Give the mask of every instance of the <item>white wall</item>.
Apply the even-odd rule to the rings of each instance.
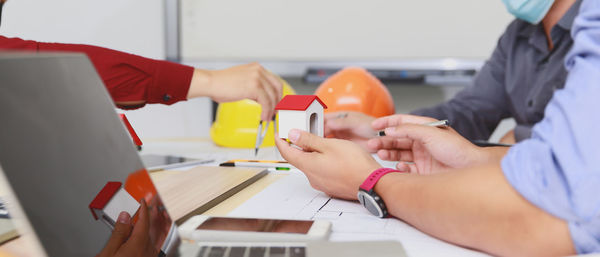
[[[165,51],[163,0],[9,0],[4,7],[0,35],[47,42],[78,43],[97,45],[127,52],[151,58],[164,59]],[[157,105],[147,106],[141,110],[125,112],[141,138],[194,136],[207,135],[209,123],[209,101],[205,99],[198,99],[191,101],[179,103],[171,107]]]
[[[512,19],[507,13],[499,0],[419,0],[415,1],[397,0],[307,0],[301,1],[279,0],[184,0],[184,38],[189,56],[210,61],[236,61],[310,59],[347,59],[351,57],[376,61],[398,57],[430,57],[434,56],[473,57],[485,57],[491,50],[507,22]],[[164,0],[10,0],[5,4],[0,34],[39,41],[92,44],[128,52],[151,58],[163,59],[165,55],[164,20]],[[152,105],[136,111],[125,111],[141,138],[197,136],[207,136],[210,123],[210,102],[206,99],[197,99],[172,106]],[[375,37],[382,42],[374,47],[369,47]],[[347,52],[355,50],[357,55],[348,57]],[[349,38],[355,28],[357,37]],[[323,22],[324,27],[318,27],[319,22]],[[317,34],[308,33],[316,29]],[[327,16],[335,11],[335,16]],[[388,50],[396,51],[392,55]],[[343,17],[335,19],[326,17]],[[342,30],[334,30],[341,26]]]
[[[182,0],[183,57],[187,59],[221,60],[304,61],[327,60],[396,60],[401,59],[454,57],[463,58],[487,58],[507,24],[513,19],[500,0],[295,0]]]

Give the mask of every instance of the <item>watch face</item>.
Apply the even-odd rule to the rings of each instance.
[[[371,195],[366,192],[361,190],[362,191],[359,191],[357,196],[359,201],[368,211],[374,215],[380,217],[384,217],[383,212],[375,200]]]

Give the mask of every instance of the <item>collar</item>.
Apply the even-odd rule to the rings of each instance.
[[[582,0],[577,0],[569,9],[557,23],[554,28],[558,27],[557,26],[566,31],[570,31],[574,22],[575,17],[579,14],[580,7]],[[524,23],[523,27],[518,33],[519,36],[530,37],[535,35],[532,34],[539,30],[543,31],[543,26],[541,22],[535,25],[529,23],[525,21],[520,21]]]
[[[564,29],[570,31],[572,27],[575,18],[579,12],[581,3],[582,2],[581,0],[577,0],[569,9],[558,22],[557,25],[558,25]]]
[[[518,32],[518,36],[527,38],[530,45],[539,51],[544,53],[549,54],[549,50],[547,44],[546,37],[542,23],[534,25],[529,23],[525,21],[519,21],[523,23],[521,30]],[[577,0],[569,9],[551,30],[551,35],[552,41],[556,42],[559,39],[566,34],[569,34],[575,18],[579,12],[580,7],[582,0]],[[539,58],[545,57],[544,55]]]

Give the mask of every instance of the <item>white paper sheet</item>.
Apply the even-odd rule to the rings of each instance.
[[[289,174],[266,188],[232,211],[228,216],[297,219],[312,219],[327,220],[332,222],[332,232],[329,240],[336,241],[383,240],[396,240],[402,242],[409,256],[488,256],[488,255],[450,244],[430,236],[399,220],[393,218],[381,219],[372,215],[363,207],[358,202],[333,199],[312,188],[303,174]]]

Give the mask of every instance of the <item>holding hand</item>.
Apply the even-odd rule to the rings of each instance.
[[[359,112],[352,112],[337,112],[325,114],[324,123],[324,135],[340,139],[344,139],[352,141],[360,145],[367,150],[367,141],[376,135],[376,131],[371,128],[371,123],[375,118]]]
[[[301,148],[301,149],[296,148],[277,136],[275,141],[278,148],[283,157],[290,163],[306,174],[312,187],[334,197],[356,200],[356,195],[359,187],[372,171],[381,167],[366,151],[357,145],[347,140],[331,139],[327,139],[319,137],[304,131],[294,129],[289,132],[288,137],[293,144]]]
[[[427,174],[445,171],[449,169],[462,168],[498,161],[509,149],[505,147],[492,147],[484,148],[476,146],[449,127],[441,128],[415,124],[422,124],[437,121],[431,118],[401,114],[382,118],[372,122],[375,129],[385,129],[386,136],[373,139],[368,142],[368,147],[377,151],[378,156],[384,160],[399,161],[397,169],[414,173]]]
[[[146,256],[158,256],[158,249],[155,248],[150,237],[150,222],[146,202],[142,200],[141,205],[138,211],[138,220],[133,228],[130,215],[126,212],[121,212],[116,223],[113,231],[105,247],[96,257],[114,257],[121,256],[125,257]]]
[[[261,120],[268,121],[276,114],[274,109],[276,105],[282,98],[283,86],[279,78],[265,69],[259,63],[251,63],[249,64],[241,65],[222,70],[216,70],[212,71],[196,69],[194,73],[188,95],[188,99],[193,97],[206,96],[219,103],[248,99],[258,102],[262,107]]]

